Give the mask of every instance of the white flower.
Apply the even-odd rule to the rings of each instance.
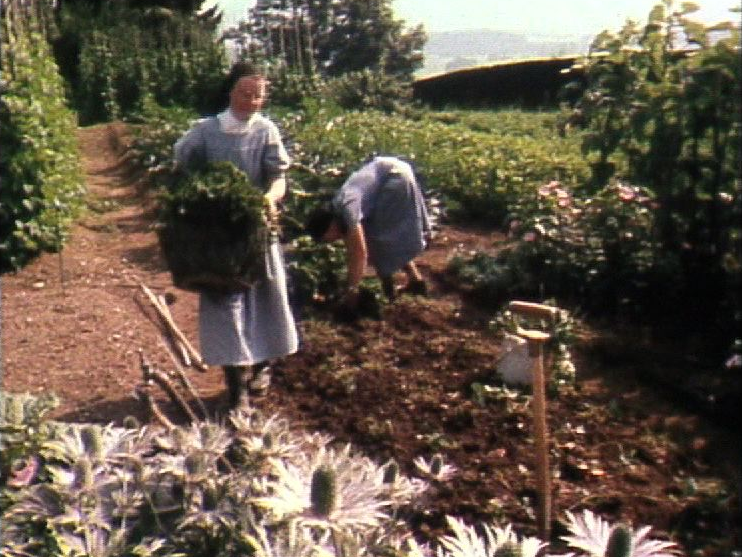
[[[474,528],[466,525],[461,520],[447,515],[447,522],[453,532],[454,536],[443,536],[440,540],[441,545],[437,553],[438,557],[495,557],[500,549],[507,545],[516,546],[521,557],[536,557],[537,553],[546,545],[537,538],[524,538],[519,540],[517,535],[513,531],[509,524],[505,529],[488,525],[483,525],[484,537],[480,537]]]
[[[571,547],[581,550],[587,554],[596,557],[604,557],[608,548],[610,538],[617,526],[613,526],[588,510],[584,510],[582,515],[574,515],[567,510],[567,516],[570,522],[568,527],[572,535],[562,537]],[[652,527],[645,526],[635,530],[631,529],[631,545],[628,557],[670,557],[675,555],[674,550],[676,543],[647,539],[647,535]]]

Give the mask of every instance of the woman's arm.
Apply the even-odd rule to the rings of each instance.
[[[277,217],[278,211],[277,204],[284,198],[286,191],[286,181],[285,176],[281,175],[274,178],[270,183],[268,189],[264,195],[268,207],[270,219]]]
[[[345,242],[348,255],[348,288],[351,290],[356,288],[359,284],[365,272],[368,254],[364,231],[361,224],[359,223],[349,229],[345,237]]]
[[[178,139],[173,147],[174,157],[177,167],[184,169],[188,169],[192,164],[200,162],[205,162],[205,145],[202,131],[203,121],[199,121],[196,125],[191,128]]]

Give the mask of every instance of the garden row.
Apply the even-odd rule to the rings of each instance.
[[[70,225],[82,207],[84,192],[76,136],[77,121],[75,115],[66,105],[65,88],[46,39],[44,23],[22,2],[4,2],[2,25],[2,102],[0,106],[0,174],[2,182],[0,189],[0,273],[19,268],[40,251],[53,251],[61,249]]]

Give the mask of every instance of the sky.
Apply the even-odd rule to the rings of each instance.
[[[618,31],[628,18],[643,23],[652,8],[660,0],[434,0],[392,0],[392,5],[397,19],[404,20],[408,26],[423,24],[428,32],[483,29],[557,35],[596,35],[604,30]],[[728,12],[731,7],[739,6],[739,0],[695,0],[700,9],[692,18],[706,24],[729,20],[738,22],[741,14]],[[254,4],[254,0],[217,0],[223,12],[226,26],[235,25]],[[680,6],[681,2],[677,1],[674,6]],[[213,1],[204,5],[213,5]]]

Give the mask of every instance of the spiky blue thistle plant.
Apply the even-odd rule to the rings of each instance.
[[[570,534],[561,538],[572,547],[592,557],[671,557],[675,555],[676,543],[651,539],[647,537],[651,527],[645,526],[635,529],[623,524],[618,524],[614,526],[588,510],[584,510],[582,514],[575,515],[568,511],[566,514],[569,521],[568,527]]]
[[[384,468],[383,482],[387,484],[392,484],[396,481],[399,476],[400,471],[399,466],[397,462],[392,459]]]
[[[613,528],[609,537],[606,550],[605,557],[630,557],[632,548],[632,536],[631,529],[627,526],[623,524],[616,524]]]
[[[336,475],[334,471],[328,467],[323,466],[316,469],[312,475],[311,484],[311,505],[312,511],[317,517],[328,518],[334,509],[337,501],[337,494]]]
[[[413,462],[418,472],[422,474],[425,479],[441,482],[447,481],[455,474],[457,470],[455,466],[444,463],[441,454],[437,454],[433,456],[429,462],[422,457],[415,458]]]

